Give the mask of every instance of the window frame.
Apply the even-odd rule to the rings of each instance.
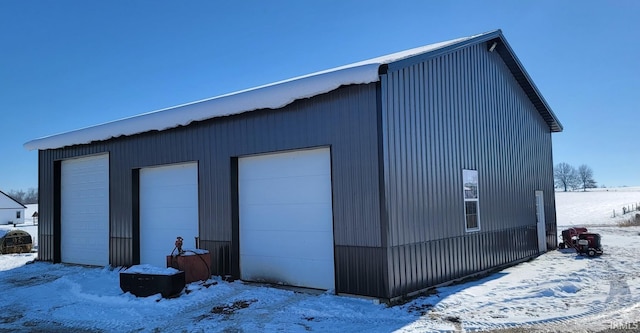
[[[22,215],[20,210],[19,210],[17,211],[16,212],[16,219],[21,219],[21,215]]]
[[[462,179],[464,219],[465,231],[468,232],[476,232],[481,230],[479,206],[479,195],[480,191],[479,184],[479,174],[478,170],[472,169],[462,169]],[[469,218],[473,214],[468,214],[467,209],[467,205],[471,202],[475,203],[475,222],[476,226],[469,228]],[[475,180],[475,192],[473,189],[469,189],[467,184],[474,184],[473,180]],[[470,179],[472,182],[469,182]]]

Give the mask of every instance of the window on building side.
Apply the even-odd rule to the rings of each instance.
[[[20,219],[21,217],[21,211],[16,211],[16,219]]]
[[[478,174],[477,170],[463,170],[463,183],[465,215],[465,227],[467,231],[475,231],[480,230],[478,192]]]

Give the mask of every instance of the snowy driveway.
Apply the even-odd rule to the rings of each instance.
[[[240,331],[251,332],[274,331],[358,331],[394,331],[414,321],[416,317],[400,308],[389,308],[366,300],[336,296],[327,294],[313,295],[272,288],[249,285],[239,282],[229,283],[217,280],[209,280],[213,285],[206,287],[195,283],[188,286],[189,291],[174,299],[163,299],[158,296],[137,298],[120,290],[117,270],[36,263],[0,272],[0,288],[5,292],[0,301],[0,329],[46,331],[173,332],[195,332]],[[27,260],[23,257],[12,256],[14,260]]]
[[[628,327],[640,319],[640,262],[636,259],[640,249],[640,227],[622,228],[610,226],[590,229],[602,234],[606,253],[602,257],[593,259],[579,257],[569,250],[551,252],[536,259],[502,271],[480,280],[438,289],[438,294],[422,297],[401,306],[389,307],[368,300],[324,294],[314,295],[235,282],[211,280],[208,287],[197,284],[188,285],[188,292],[175,299],[163,299],[158,296],[138,298],[120,291],[118,271],[105,268],[89,268],[37,262],[25,265],[34,255],[0,255],[0,288],[3,292],[0,302],[0,331],[56,331],[161,332],[273,331],[292,332],[424,332],[461,330],[472,331],[525,326],[533,328],[566,331],[605,329],[611,327]]]
[[[418,306],[433,304],[428,313],[431,318],[439,319],[444,318],[459,320],[465,330],[482,330],[524,326],[561,332],[591,331],[628,326],[640,320],[640,262],[636,259],[640,246],[640,228],[591,227],[589,231],[602,233],[605,254],[597,258],[577,256],[573,250],[552,251],[536,259],[504,270],[478,281],[438,289],[439,294],[428,298],[422,298],[412,302]],[[405,328],[408,332],[421,327],[428,331],[433,325],[422,318]]]

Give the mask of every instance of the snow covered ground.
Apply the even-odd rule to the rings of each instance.
[[[588,192],[556,192],[557,220],[559,226],[600,225],[616,225],[620,222],[631,217],[631,214],[622,215],[622,208],[640,204],[640,187],[624,187],[620,188],[601,188],[589,190]]]
[[[603,234],[605,255],[592,259],[578,256],[570,250],[552,251],[536,259],[501,271],[479,280],[437,289],[436,293],[416,299],[403,305],[388,307],[370,300],[337,296],[327,293],[316,295],[237,282],[230,283],[211,278],[205,285],[193,282],[179,298],[163,299],[158,295],[140,299],[119,289],[119,269],[85,267],[38,262],[26,264],[35,258],[35,254],[0,255],[0,331],[28,331],[185,332],[256,332],[270,331],[297,332],[416,332],[479,331],[518,327],[536,331],[579,332],[618,328],[623,332],[640,331],[640,261],[636,260],[640,249],[640,227],[619,228],[607,212],[637,201],[640,191],[596,191],[584,193],[557,193],[558,225],[588,224],[590,230]]]

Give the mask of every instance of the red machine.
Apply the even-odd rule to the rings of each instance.
[[[578,254],[586,254],[591,257],[603,254],[601,243],[601,238],[600,234],[588,232],[587,228],[570,228],[562,231],[562,241],[558,245],[560,249],[569,248],[574,248]]]
[[[562,241],[558,245],[560,249],[569,248],[569,247],[574,248],[576,244],[577,246],[578,235],[582,233],[586,233],[588,231],[587,228],[569,228],[571,229],[566,229],[562,231],[561,235]]]

